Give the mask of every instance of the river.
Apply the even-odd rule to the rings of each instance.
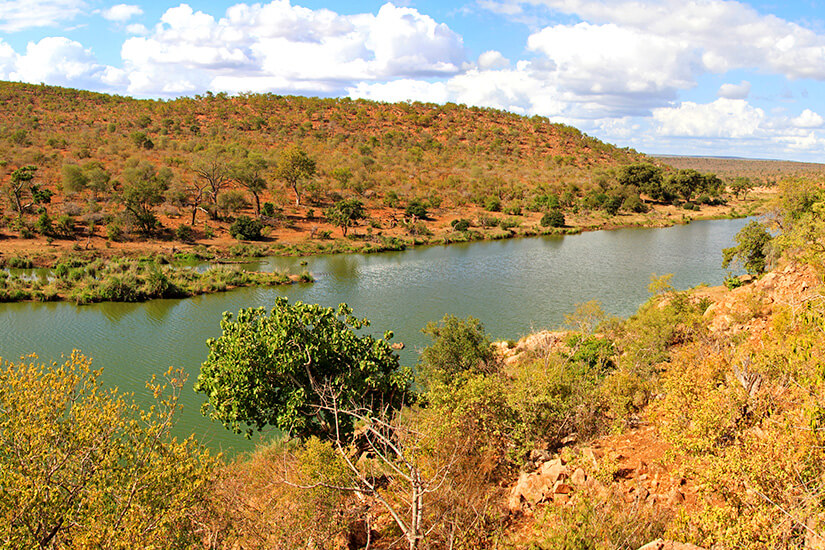
[[[141,403],[150,401],[143,384],[154,374],[162,374],[171,365],[185,368],[191,379],[182,397],[183,409],[176,431],[180,436],[194,433],[206,444],[217,449],[247,450],[254,444],[201,417],[199,410],[203,397],[190,389],[207,354],[205,339],[218,336],[221,313],[251,306],[268,306],[276,295],[326,305],[351,304],[357,316],[372,320],[371,332],[395,331],[395,341],[406,343],[401,362],[413,366],[427,339],[419,329],[447,313],[480,318],[493,339],[515,339],[537,330],[558,327],[577,304],[596,298],[610,315],[630,316],[648,296],[647,287],[651,274],[673,273],[672,285],[681,289],[701,284],[720,285],[726,273],[720,266],[722,248],[732,245],[734,236],[749,220],[700,221],[664,229],[628,229],[592,232],[563,237],[541,237],[427,247],[392,253],[318,256],[304,259],[317,282],[270,288],[250,288],[180,300],[158,300],[140,304],[107,303],[81,307],[66,303],[0,303],[0,356],[11,360],[35,352],[43,360],[57,360],[77,349],[94,358],[94,366],[103,368],[104,383],[134,393]],[[295,274],[303,269],[297,258],[267,258],[248,267],[258,269],[288,268]]]

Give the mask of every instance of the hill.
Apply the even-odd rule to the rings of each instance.
[[[173,100],[144,100],[42,85],[0,82],[0,144],[0,183],[5,191],[0,206],[0,231],[7,257],[39,253],[35,264],[53,264],[57,255],[89,249],[96,254],[147,254],[197,248],[203,258],[225,253],[237,242],[232,236],[264,240],[257,252],[288,254],[337,251],[399,249],[409,244],[456,241],[628,225],[665,225],[687,218],[681,211],[642,204],[638,188],[618,182],[619,167],[645,161],[640,153],[606,144],[569,126],[497,110],[451,104],[395,103],[255,94],[198,96]],[[731,209],[708,209],[687,197],[689,208],[708,216],[727,215]],[[543,216],[550,210],[557,212],[551,219]],[[242,227],[231,228],[242,217]],[[335,233],[348,239],[332,240]]]
[[[825,164],[777,160],[718,157],[665,156],[656,155],[655,160],[677,169],[695,169],[702,172],[712,172],[724,178],[747,177],[760,184],[773,184],[785,177],[804,176],[813,176],[825,173]]]

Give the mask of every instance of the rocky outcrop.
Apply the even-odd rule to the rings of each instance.
[[[572,471],[559,457],[545,462],[539,469],[532,473],[522,472],[518,480],[511,490],[508,502],[508,507],[511,512],[521,512],[533,508],[537,505],[545,502],[566,503],[573,492],[587,484],[587,477],[583,469],[577,468]]]

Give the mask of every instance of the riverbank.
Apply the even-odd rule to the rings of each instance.
[[[92,262],[97,259],[127,258],[132,259],[162,258],[169,262],[177,259],[230,263],[268,256],[307,256],[344,253],[371,253],[403,250],[409,247],[495,240],[548,235],[568,235],[589,231],[631,228],[661,228],[698,220],[739,218],[763,213],[774,192],[772,188],[756,188],[744,199],[729,197],[724,204],[676,206],[652,203],[646,213],[621,213],[611,216],[601,210],[565,212],[564,225],[560,227],[542,226],[542,212],[521,211],[508,213],[492,212],[473,206],[437,209],[430,212],[428,218],[414,221],[406,220],[393,209],[385,208],[372,211],[370,218],[349,229],[346,237],[326,220],[314,218],[307,208],[294,207],[285,212],[285,221],[266,227],[261,241],[240,242],[228,236],[228,221],[213,221],[190,242],[159,238],[117,241],[109,239],[103,230],[94,231],[83,239],[20,238],[0,232],[0,267],[12,267],[21,262],[34,267],[51,268],[68,261]],[[169,227],[173,220],[162,220]],[[460,221],[466,221],[466,228],[462,229]]]

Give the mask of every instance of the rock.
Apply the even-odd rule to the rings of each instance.
[[[571,486],[561,481],[559,481],[554,484],[553,489],[553,495],[564,494],[569,494],[573,490]]]
[[[539,475],[547,480],[548,486],[551,486],[561,479],[566,479],[569,475],[568,467],[564,466],[560,459],[554,459],[543,464],[539,472]]]
[[[638,549],[639,550],[706,550],[701,547],[692,544],[675,542],[673,541],[666,541],[662,539],[658,539],[649,543],[648,543]]]
[[[667,500],[667,505],[674,506],[682,503],[685,499],[684,495],[676,488],[674,488],[668,493]]]
[[[573,473],[570,478],[570,480],[573,485],[580,486],[585,485],[587,478],[585,471],[581,468],[577,468]]]

